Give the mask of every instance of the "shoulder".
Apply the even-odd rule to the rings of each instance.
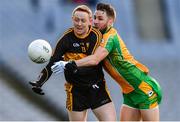
[[[62,44],[66,39],[67,41],[67,37],[68,39],[70,35],[71,37],[73,30],[73,28],[70,28],[65,31],[63,33],[58,39],[57,44]]]
[[[116,29],[112,27],[106,34],[109,35],[113,35],[117,34],[117,30]]]
[[[64,36],[68,35],[72,33],[74,29],[72,28],[70,28],[66,30],[63,34],[63,36]]]
[[[101,32],[97,29],[93,27],[92,26],[92,30],[91,30],[93,34],[94,32],[97,36],[102,37],[102,36]]]
[[[61,36],[58,40],[62,40],[68,38],[70,37],[68,36],[72,36],[74,29],[72,28],[67,29],[66,32],[65,30]]]
[[[103,35],[103,39],[106,40],[108,40],[110,38],[114,38],[115,35],[117,35],[117,30],[116,29],[112,27],[108,32]]]

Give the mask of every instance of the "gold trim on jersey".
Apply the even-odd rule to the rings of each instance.
[[[118,39],[120,43],[123,57],[124,57],[124,59],[135,65],[135,66],[143,72],[147,74],[149,71],[149,69],[144,65],[140,63],[136,60],[134,58],[129,52],[125,44],[119,35],[118,34]]]
[[[119,73],[110,63],[107,59],[104,59],[103,62],[103,67],[108,74],[121,86],[122,92],[126,94],[131,92],[135,89],[119,74]]]
[[[102,35],[97,29],[93,28],[92,30],[97,36],[97,40],[92,52],[93,55],[95,51],[100,44],[102,39]]]
[[[140,85],[137,87],[146,94],[148,95],[150,91],[151,92],[152,91],[153,93],[153,90],[151,86],[147,83],[144,81],[142,81]]]
[[[67,95],[66,104],[66,108],[70,111],[72,111],[73,105],[73,99],[71,91],[73,87],[73,85],[68,83],[64,83],[66,84],[63,86],[65,86],[65,90]]]
[[[158,102],[155,102],[151,104],[149,108],[150,109],[156,108],[158,106]]]
[[[83,58],[87,56],[86,54],[80,53],[65,53],[64,55],[64,59],[65,61],[74,60],[78,60]]]
[[[92,26],[91,25],[87,33],[84,36],[79,36],[75,33],[75,30],[74,33],[76,37],[82,39],[86,38],[90,33],[92,29]],[[73,30],[74,30],[74,29]]]
[[[103,34],[103,39],[101,43],[100,42],[100,46],[104,47],[105,48],[107,44],[108,40],[109,39],[111,35],[107,36],[104,36]]]
[[[68,30],[64,32],[62,36],[61,35],[59,39],[58,37],[58,40],[56,46],[53,51],[52,55],[54,55],[54,53],[57,47],[57,45],[62,38],[67,34],[73,31],[73,28],[69,28]]]
[[[124,59],[125,60],[129,62],[134,65],[143,72],[147,74],[149,71],[149,69],[144,65],[140,63],[136,60],[134,58],[130,53],[127,48],[124,42],[117,32],[114,28],[111,28],[108,32],[103,35],[104,42],[101,43],[102,48],[103,47],[107,47],[106,46],[110,37],[115,35],[117,34],[118,39],[120,46],[122,55]]]
[[[103,34],[103,40],[101,44],[100,45],[100,46],[105,47],[106,47],[107,44],[110,37],[115,35],[117,32],[114,28],[110,28],[110,29],[107,33]]]

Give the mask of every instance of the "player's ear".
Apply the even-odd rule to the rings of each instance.
[[[112,25],[113,25],[114,21],[113,18],[110,18],[109,20],[109,24]]]

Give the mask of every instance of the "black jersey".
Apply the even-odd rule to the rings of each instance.
[[[94,52],[99,45],[101,41],[102,37],[101,33],[96,29],[92,27],[90,27],[89,31],[86,36],[82,37],[79,37],[75,35],[74,30],[73,28],[68,29],[60,39],[59,39],[49,63],[48,64],[42,71],[38,82],[42,85],[42,84],[48,80],[52,73],[51,68],[51,66],[55,63],[53,62],[57,62],[61,60],[69,61],[70,60],[77,60],[85,57],[94,53]],[[97,66],[79,67],[78,68],[78,72],[75,74],[68,73],[65,69],[64,75],[65,73],[65,78],[67,82],[75,82],[79,84],[87,85],[92,84],[104,78],[104,75],[102,69],[102,65],[100,62]]]

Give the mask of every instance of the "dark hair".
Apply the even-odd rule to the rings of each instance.
[[[113,8],[110,4],[102,3],[98,3],[96,6],[96,10],[100,10],[106,12],[106,13],[108,17],[112,17],[114,20],[115,22],[116,16],[116,12],[114,8],[114,6]]]

